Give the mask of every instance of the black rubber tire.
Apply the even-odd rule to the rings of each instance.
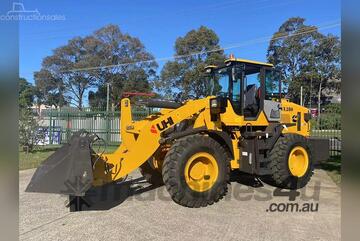
[[[165,158],[162,171],[164,183],[172,199],[177,203],[183,206],[196,208],[203,207],[210,205],[222,199],[227,192],[230,175],[230,159],[228,151],[225,149],[217,142],[209,136],[199,135],[191,135],[178,140],[172,145]],[[218,168],[219,168],[217,180],[209,190],[202,192],[197,192],[192,189],[186,184],[184,170],[188,159],[197,152],[206,152],[214,156],[217,162]]]
[[[163,181],[161,172],[155,169],[150,165],[149,161],[144,162],[139,168],[139,170],[142,175],[148,183],[153,184],[151,185],[159,186],[163,185]]]
[[[271,173],[268,177],[268,181],[273,185],[277,187],[288,189],[296,189],[304,187],[308,183],[310,179],[313,174],[314,167],[313,163],[312,152],[306,138],[300,135],[296,134],[285,134],[279,138],[271,151],[269,155],[269,166]],[[308,169],[302,177],[297,177],[292,175],[289,169],[288,161],[288,157],[292,149],[297,146],[302,146],[307,152],[309,158],[309,162]]]

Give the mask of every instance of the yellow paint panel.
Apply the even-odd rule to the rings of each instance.
[[[233,134],[235,138],[233,139],[232,140],[232,146],[234,155],[234,159],[230,161],[230,166],[232,170],[238,169],[240,167],[239,163],[240,157],[240,149],[238,147],[238,142],[240,137],[240,133],[241,132],[237,131],[233,133]]]
[[[310,111],[306,108],[297,104],[290,102],[286,99],[282,99],[281,102],[282,112],[281,119],[281,123],[287,124],[291,124],[294,126],[287,125],[287,128],[283,129],[283,133],[290,133],[299,134],[305,136],[309,136],[310,134],[310,122],[306,122],[304,119],[304,114],[309,112]],[[300,113],[300,131],[298,130],[297,123],[297,116],[299,111]]]

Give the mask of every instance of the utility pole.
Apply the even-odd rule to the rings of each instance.
[[[300,91],[300,105],[303,106],[303,86],[301,86]]]
[[[107,98],[106,111],[109,112],[109,99],[110,85],[111,84],[107,83]]]
[[[320,79],[320,81],[318,93],[318,113],[317,120],[318,124],[320,124],[321,108],[321,97],[322,83]]]

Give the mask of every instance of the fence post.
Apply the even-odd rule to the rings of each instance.
[[[109,143],[110,141],[110,124],[109,111],[107,111],[106,116],[106,142]]]
[[[49,143],[51,146],[52,142],[52,108],[50,108],[50,116],[49,120],[50,124],[49,125]]]
[[[69,112],[67,114],[67,122],[66,135],[67,143],[69,140],[69,136],[70,126],[69,128],[70,123],[70,119]]]

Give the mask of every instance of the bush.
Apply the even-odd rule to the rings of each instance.
[[[320,117],[320,125],[321,129],[341,129],[341,116],[340,114],[332,113],[323,113]]]
[[[320,119],[316,118],[313,118],[310,122],[312,129],[320,129],[324,130],[328,129],[333,129],[340,130],[341,128],[341,105],[339,104],[332,103],[327,105],[323,108],[323,112],[320,115]]]
[[[337,114],[341,115],[341,104],[331,103],[332,104],[328,104],[325,108],[325,113],[330,114],[330,113],[333,114]]]
[[[31,109],[21,109],[19,115],[19,143],[21,147],[25,150],[29,151],[33,151],[40,141],[45,139],[45,132],[40,130],[38,123],[37,123],[35,114],[33,113]]]
[[[341,114],[333,113],[321,113],[320,120],[316,119],[318,118],[311,119],[310,123],[313,130],[314,129],[320,129],[324,130],[328,129],[333,129],[340,130],[341,128]]]

